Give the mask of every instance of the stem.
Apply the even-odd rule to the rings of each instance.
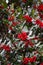
[[[38,40],[36,39],[40,40],[43,40],[43,38],[36,37],[29,40]]]

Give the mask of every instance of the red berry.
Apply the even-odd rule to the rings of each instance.
[[[9,22],[10,21],[13,21],[14,20],[14,16],[12,16],[8,17]]]

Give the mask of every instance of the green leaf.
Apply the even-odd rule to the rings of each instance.
[[[17,11],[20,12],[21,12],[22,8],[21,10],[21,7],[17,7]]]
[[[9,21],[5,19],[4,22],[6,24],[8,24]]]
[[[6,0],[0,0],[0,4],[4,6],[5,9],[7,6]]]
[[[4,0],[2,3],[5,9],[6,7],[7,9],[7,4]]]
[[[29,0],[26,2],[26,6],[29,6],[27,5],[32,6],[33,2],[33,0]]]
[[[36,10],[32,9],[31,14],[32,17],[34,17],[34,13],[35,11]]]

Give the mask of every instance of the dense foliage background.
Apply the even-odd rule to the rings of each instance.
[[[43,0],[0,0],[0,65],[43,65]]]

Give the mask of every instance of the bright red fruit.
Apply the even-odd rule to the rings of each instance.
[[[9,52],[10,51],[10,47],[7,45],[3,45],[2,49],[6,49],[4,50]]]
[[[23,18],[26,19],[27,22],[32,22],[32,18],[30,16],[26,15],[24,15]]]
[[[24,58],[23,60],[23,64],[26,64],[27,65],[29,61],[29,58]]]
[[[36,19],[36,24],[40,26],[39,27],[43,28],[43,22],[42,22],[38,19],[37,21]]]
[[[34,57],[29,58],[29,62],[31,62],[31,63],[36,61],[37,57],[36,59],[36,56],[32,56]]]
[[[27,33],[25,32],[20,33],[18,34],[18,38],[22,40],[26,40],[27,36]]]
[[[32,57],[33,61],[34,62],[35,62],[37,58],[38,57],[34,56]]]
[[[43,4],[40,4],[38,7],[38,9],[39,11],[43,11]]]
[[[32,63],[36,61],[37,57],[35,56],[34,56],[30,58],[24,58],[23,60],[23,64],[28,64],[29,62]]]

